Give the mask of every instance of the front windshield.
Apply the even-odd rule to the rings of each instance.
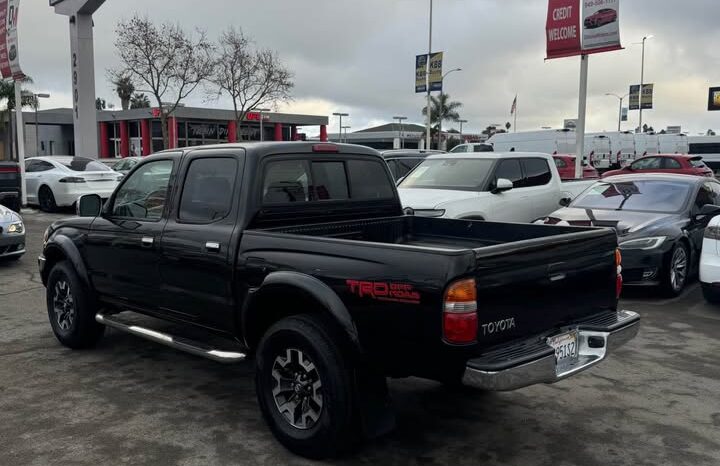
[[[691,189],[691,184],[683,182],[662,180],[638,180],[621,182],[598,182],[579,196],[570,206],[576,208],[610,210],[622,210],[667,213],[674,213],[683,209],[687,202]]]
[[[423,162],[408,175],[399,186],[399,188],[449,189],[468,190],[477,190],[485,184],[494,164],[495,160],[485,159],[430,159]]]

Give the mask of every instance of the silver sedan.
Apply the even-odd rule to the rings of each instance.
[[[25,252],[25,228],[20,215],[0,204],[0,260],[8,259],[13,260],[19,259]]]

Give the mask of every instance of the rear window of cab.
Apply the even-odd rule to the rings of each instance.
[[[262,205],[308,202],[362,200],[366,201],[373,200],[394,199],[393,183],[385,166],[381,161],[353,159],[339,160],[327,159],[323,160],[287,159],[268,162],[265,166],[262,187]]]

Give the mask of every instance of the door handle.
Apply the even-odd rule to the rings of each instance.
[[[142,237],[141,242],[144,248],[145,247],[149,247],[153,246],[154,242],[154,238],[152,237]]]
[[[207,251],[210,252],[219,252],[220,250],[220,244],[217,242],[206,242],[205,246]]]

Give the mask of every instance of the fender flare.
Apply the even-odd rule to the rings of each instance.
[[[358,331],[347,308],[338,296],[330,287],[320,280],[312,276],[297,272],[287,271],[279,271],[268,274],[259,287],[251,290],[241,312],[243,339],[247,342],[248,324],[253,312],[257,312],[253,306],[258,297],[262,295],[263,291],[275,286],[289,286],[305,292],[320,303],[334,319],[342,329],[355,349],[361,351]]]
[[[79,251],[74,243],[69,237],[62,235],[55,235],[48,243],[45,248],[44,252],[47,258],[48,253],[54,249],[58,249],[63,256],[67,258],[71,263],[76,272],[85,285],[90,289],[90,282],[88,273]],[[45,281],[50,271],[50,267],[47,267],[42,275],[46,276],[42,279]]]

